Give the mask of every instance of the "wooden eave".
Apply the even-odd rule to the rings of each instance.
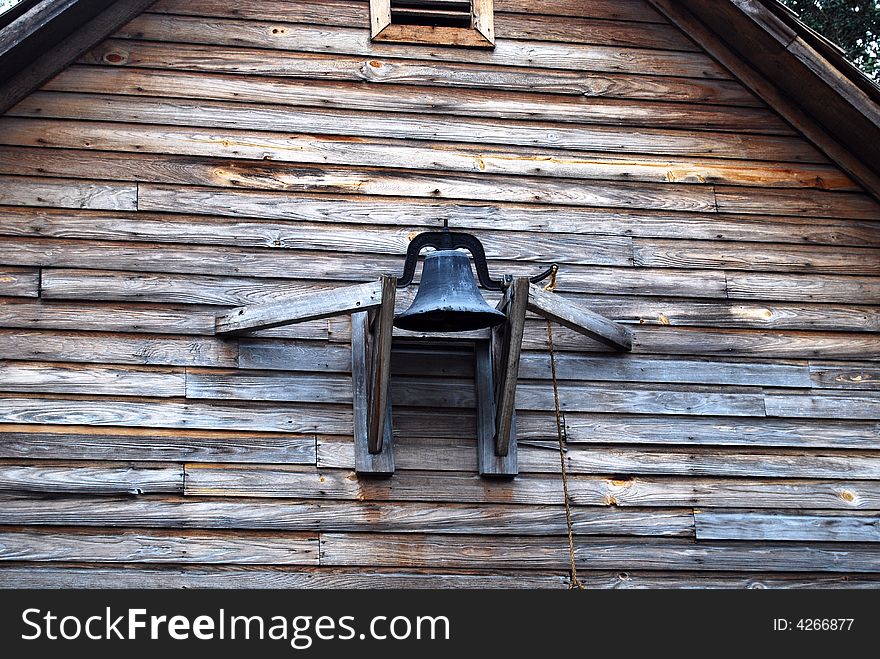
[[[72,63],[82,55],[153,4],[154,0],[37,0],[28,3],[22,10],[14,10],[13,20],[7,24],[0,23],[0,110],[0,115]]]
[[[705,2],[701,0],[647,0],[656,8],[730,70],[757,95],[799,130],[829,157],[863,185],[872,194],[880,200],[880,88],[846,59],[835,45],[809,28],[777,0],[726,0],[722,2]]]

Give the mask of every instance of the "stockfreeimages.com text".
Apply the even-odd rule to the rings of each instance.
[[[185,640],[193,639],[204,640],[269,640],[288,641],[293,649],[308,649],[317,640],[450,640],[450,622],[446,616],[373,616],[360,632],[355,616],[260,616],[230,615],[222,608],[213,615],[199,615],[191,618],[185,615],[150,615],[147,609],[126,609],[120,614],[112,612],[107,606],[103,614],[84,617],[73,615],[60,615],[34,608],[25,609],[21,616],[26,629],[21,635],[22,640],[72,640],[83,638],[94,640],[155,640],[162,639]]]

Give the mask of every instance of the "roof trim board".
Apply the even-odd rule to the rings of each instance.
[[[73,62],[79,57],[149,7],[156,0],[40,0],[0,31],[0,115]]]
[[[647,0],[651,5],[688,34],[758,96],[796,128],[875,197],[880,199],[880,89],[850,64],[832,44],[812,31],[775,0],[730,0],[708,3],[697,0]]]

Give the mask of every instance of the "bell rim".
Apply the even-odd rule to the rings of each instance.
[[[401,313],[394,318],[393,325],[400,329],[424,333],[468,332],[495,327],[506,321],[506,315],[499,311],[491,308],[486,311],[477,311],[457,309],[434,309],[427,311],[418,311],[412,314]],[[453,329],[443,322],[443,318],[454,317],[457,315],[459,319],[474,320],[468,326],[457,329]],[[428,327],[420,326],[423,321]]]

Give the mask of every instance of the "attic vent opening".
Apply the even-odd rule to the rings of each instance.
[[[438,27],[471,28],[472,13],[470,0],[391,0],[390,4],[392,24]]]
[[[493,0],[370,0],[371,37],[373,41],[483,48],[494,48],[494,31]]]

